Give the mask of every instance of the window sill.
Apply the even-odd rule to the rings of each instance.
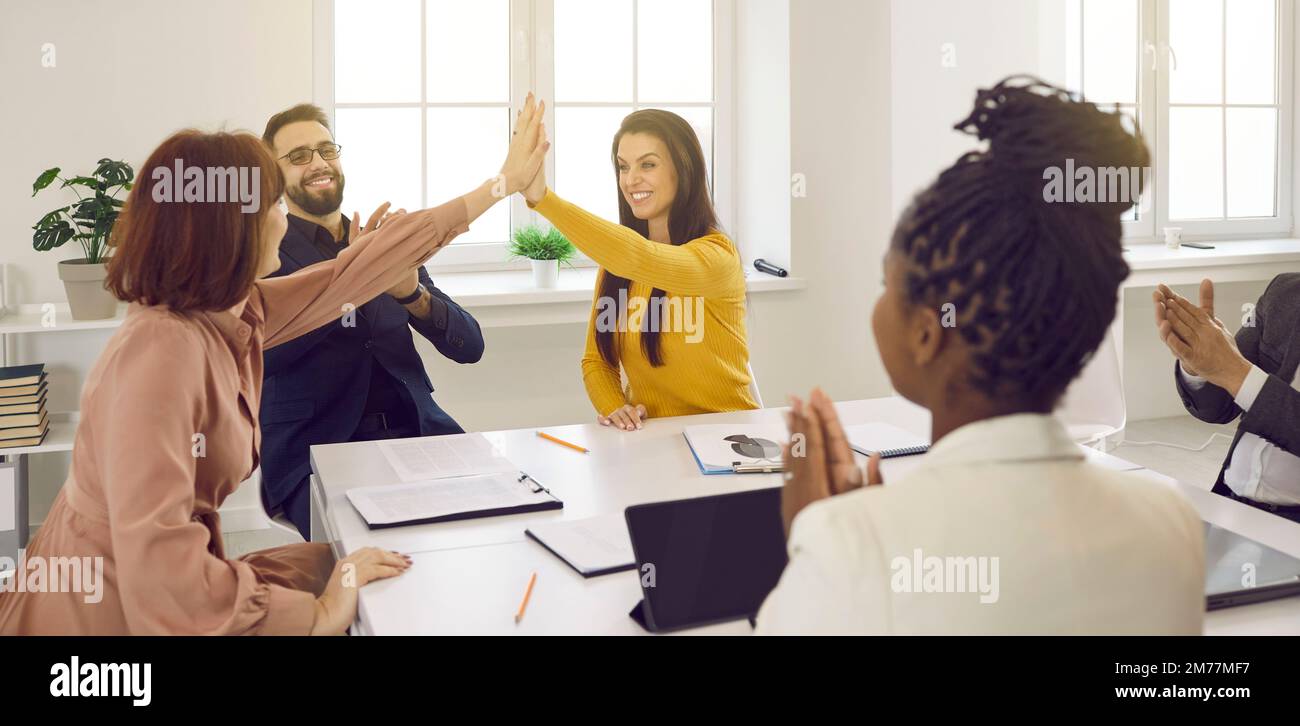
[[[1300,239],[1286,238],[1244,240],[1198,240],[1216,247],[1211,250],[1201,250],[1184,246],[1175,250],[1167,249],[1163,243],[1127,245],[1124,254],[1133,272],[1123,285],[1127,288],[1152,287],[1159,283],[1171,284],[1193,284],[1208,276],[1216,282],[1235,282],[1269,280],[1282,271],[1300,271]]]
[[[587,322],[589,318],[597,268],[564,268],[560,271],[556,289],[540,289],[533,286],[531,270],[515,270],[488,272],[430,272],[436,286],[473,314],[482,327],[514,327]],[[747,287],[750,294],[805,289],[807,285],[805,278],[793,277],[780,278],[753,271],[747,273]]]

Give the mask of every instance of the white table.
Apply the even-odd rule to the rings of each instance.
[[[641,432],[623,432],[593,424],[546,428],[547,432],[592,450],[585,455],[537,437],[535,428],[485,434],[503,454],[565,501],[563,510],[370,531],[344,496],[348,488],[397,482],[396,474],[373,442],[312,446],[314,539],[330,542],[339,557],[365,546],[378,546],[409,553],[415,564],[404,576],[367,585],[360,593],[359,631],[368,634],[641,634],[645,633],[627,614],[642,596],[635,570],[586,579],[523,534],[530,524],[559,519],[577,519],[615,512],[636,504],[779,486],[780,475],[701,475],[681,433],[687,424],[737,422],[763,423],[782,422],[782,408],[651,420]],[[1185,492],[1204,519],[1300,558],[1300,525],[1144,470]],[[1211,634],[1300,634],[1300,598],[1208,613],[1205,630]],[[897,397],[839,403],[838,408],[845,424],[885,421],[928,437],[929,413]],[[525,618],[517,626],[512,619],[531,572],[539,575]],[[919,457],[885,461],[885,481],[896,481]],[[689,631],[710,634],[749,633],[748,623],[738,622]],[[1121,468],[1142,469],[1107,455],[1094,455],[1097,461]]]

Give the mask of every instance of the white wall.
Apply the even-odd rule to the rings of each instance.
[[[247,129],[260,134],[268,117],[285,106],[312,97],[311,0],[228,0],[216,4],[191,0],[133,0],[129,2],[97,2],[90,0],[8,0],[0,5],[0,61],[5,97],[14,103],[0,117],[5,156],[0,183],[0,232],[4,261],[12,265],[10,301],[33,302],[66,300],[56,272],[55,260],[80,256],[71,244],[51,254],[31,250],[30,226],[58,203],[57,191],[46,191],[31,199],[31,183],[43,169],[57,165],[70,172],[88,173],[102,156],[126,160],[136,166],[170,133],[186,127]],[[42,68],[42,44],[54,43],[57,67]]]
[[[735,237],[743,242],[741,249],[748,270],[754,259],[760,258],[788,269],[790,265],[790,202],[792,191],[790,160],[790,53],[789,0],[744,0],[736,4],[735,29],[734,116],[735,162],[733,171],[736,217]]]
[[[892,210],[896,215],[906,207],[914,194],[930,184],[939,173],[963,153],[976,147],[975,137],[953,130],[953,125],[970,113],[977,90],[989,87],[1006,76],[1017,73],[1037,73],[1040,66],[1040,7],[1059,0],[892,0],[891,39],[892,194]]]

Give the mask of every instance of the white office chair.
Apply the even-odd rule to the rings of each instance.
[[[258,488],[258,499],[261,505],[261,510],[264,516],[265,522],[269,527],[275,528],[301,538],[299,530],[287,517],[284,512],[278,509],[273,510],[268,504],[261,482],[260,467],[249,480]]]
[[[1121,349],[1115,337],[1116,328],[1112,325],[1097,351],[1076,380],[1072,382],[1055,414],[1065,425],[1070,436],[1077,442],[1106,452],[1109,437],[1122,433],[1126,424],[1126,407],[1122,369]]]
[[[749,390],[752,396],[757,403],[760,409],[765,408],[761,395],[752,367],[747,360],[747,369],[750,377]]]
[[[765,407],[763,402],[758,384],[749,360],[747,358],[746,365],[750,378],[749,389],[750,393],[760,409]],[[752,307],[747,304],[745,314],[746,329],[748,333],[754,330],[753,311]],[[753,344],[752,335],[749,335],[747,341],[747,347],[749,351],[753,351]]]

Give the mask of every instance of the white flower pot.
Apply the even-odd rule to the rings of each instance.
[[[536,288],[549,289],[557,287],[559,268],[559,260],[531,260],[534,284]]]
[[[58,265],[59,278],[63,281],[67,295],[72,318],[76,320],[94,320],[110,318],[117,314],[118,300],[105,287],[107,272],[107,262],[89,263],[82,259],[60,261]]]

